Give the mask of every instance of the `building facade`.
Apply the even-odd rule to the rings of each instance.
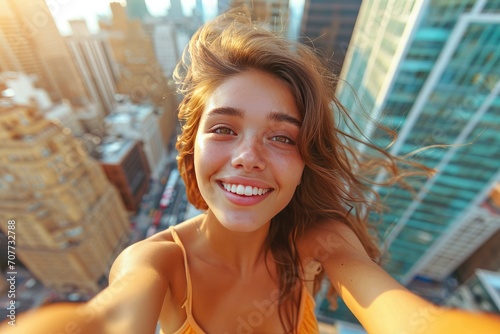
[[[61,127],[70,129],[73,136],[82,136],[84,133],[84,129],[72,107],[66,99],[58,103],[53,103],[46,91],[35,87],[33,83],[34,78],[21,72],[2,72],[0,75],[0,84],[7,88],[8,91],[4,90],[2,95],[9,95],[8,100],[12,103],[18,105],[31,105],[39,110],[43,113],[44,117],[55,122],[59,123]]]
[[[346,120],[345,130],[357,136],[364,135],[373,143],[398,156],[410,155],[411,159],[434,169],[435,173],[427,178],[412,177],[408,182],[416,190],[413,194],[399,186],[375,187],[388,209],[381,217],[373,215],[384,252],[383,266],[391,275],[405,285],[412,287],[421,283],[442,295],[448,293],[455,283],[454,271],[465,259],[461,253],[466,257],[498,229],[498,222],[484,206],[496,184],[500,181],[500,53],[498,47],[500,40],[500,1],[462,0],[457,1],[425,0],[395,1],[363,0],[337,88],[337,96],[361,130],[357,130]],[[333,314],[323,299],[320,303],[320,312],[331,317],[356,321],[343,304]],[[393,138],[376,128],[378,122],[397,131],[396,141],[391,144]],[[381,172],[374,180],[383,181],[387,176]],[[358,145],[360,151],[369,153],[369,147]],[[439,146],[421,151],[416,150],[432,145]],[[457,261],[446,261],[451,257],[456,257]]]
[[[276,33],[284,35],[287,31],[289,23],[289,0],[232,0],[229,5],[228,9],[236,6],[247,5],[251,13],[251,17],[253,21],[261,22],[268,29]],[[219,11],[228,6],[221,3],[219,5]]]
[[[306,0],[305,3],[300,32],[300,41],[313,47],[319,51],[327,59],[331,69],[336,73],[340,73],[353,31],[361,4],[362,0],[343,0],[339,1],[321,0]]]
[[[107,38],[112,51],[114,61],[116,62],[119,74],[119,78],[116,84],[118,93],[129,95],[131,99],[134,103],[139,103],[150,102],[158,106],[164,105],[166,98],[169,98],[173,90],[168,84],[161,67],[157,60],[153,44],[151,38],[145,33],[142,25],[139,20],[130,20],[127,16],[125,9],[119,2],[110,3],[113,15],[112,22],[109,26],[102,22],[100,24],[101,31]]]
[[[479,269],[475,271],[474,275],[457,289],[452,295],[447,298],[446,302],[446,306],[464,309],[474,312],[484,312],[500,314],[500,273]]]
[[[3,36],[0,48],[4,61],[2,67],[4,71],[11,71],[22,72],[35,75],[39,81],[39,87],[45,89],[51,96],[53,100],[57,101],[64,98],[69,100],[73,106],[83,107],[92,101],[82,79],[81,74],[76,67],[65,43],[57,28],[45,0],[31,0],[22,2],[9,0],[2,0],[0,14],[0,29]]]
[[[65,38],[69,50],[82,76],[85,85],[93,100],[97,102],[105,115],[109,114],[113,110],[115,102],[114,96],[117,92],[116,83],[119,77],[115,70],[111,50],[106,38],[101,34],[92,34],[90,33],[84,20],[74,20],[69,22],[73,32],[73,34]]]
[[[357,106],[360,101],[371,119],[398,130],[397,140],[390,148],[391,154],[403,156],[428,145],[450,145],[444,149],[429,149],[414,156],[415,160],[436,170],[432,177],[412,183],[416,188],[415,196],[399,187],[377,189],[391,210],[384,215],[379,229],[384,248],[389,255],[385,267],[392,275],[406,285],[416,278],[442,279],[443,275],[431,274],[430,269],[437,253],[445,253],[450,245],[447,240],[452,233],[467,225],[467,220],[476,225],[471,217],[476,216],[500,178],[500,97],[500,53],[498,47],[500,40],[500,2],[483,0],[442,1],[438,0],[412,1],[364,1],[341,76],[349,84],[339,83],[337,95],[359,124],[364,125],[363,132],[377,145],[386,147],[391,141],[381,135],[370,122],[363,123],[363,114]],[[487,234],[494,233],[495,228],[489,228]],[[382,180],[385,175],[380,173],[378,180]]]
[[[138,210],[143,196],[148,189],[150,181],[150,172],[146,158],[142,147],[142,143],[136,141],[124,139],[118,140],[114,139],[106,144],[106,142],[101,145],[102,149],[101,156],[99,161],[105,173],[109,180],[118,190],[125,206],[128,211],[135,212]]]
[[[163,168],[166,161],[167,151],[167,147],[164,143],[162,135],[159,128],[160,118],[152,105],[139,105],[126,102],[122,102],[116,106],[115,111],[105,118],[106,132],[109,136],[120,137],[142,142],[143,147],[147,162],[153,178],[158,178],[160,173]]]
[[[11,219],[16,220],[16,249],[17,257],[35,277],[47,287],[63,295],[77,293],[83,298],[87,298],[100,291],[107,282],[106,278],[110,267],[115,258],[128,243],[130,235],[130,229],[127,214],[116,190],[108,181],[99,164],[88,156],[80,143],[70,135],[69,129],[64,129],[43,117],[42,113],[33,106],[16,105],[0,99],[0,139],[2,143],[0,150],[0,218],[4,221]],[[2,224],[0,228],[5,229],[6,225]]]

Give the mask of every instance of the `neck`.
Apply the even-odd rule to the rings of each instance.
[[[264,225],[258,230],[250,232],[235,232],[227,229],[221,224],[209,209],[207,213],[198,226],[198,232],[201,238],[206,242],[207,252],[212,253],[214,261],[218,262],[240,276],[246,276],[251,274],[268,259],[265,258],[270,256],[270,252],[266,257],[265,250],[265,245],[266,239],[269,229],[270,222]]]

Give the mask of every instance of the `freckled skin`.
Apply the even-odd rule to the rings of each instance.
[[[230,230],[237,231],[253,231],[263,226],[289,203],[300,180],[304,168],[304,164],[293,141],[298,137],[299,127],[290,123],[271,120],[269,114],[279,112],[300,120],[300,116],[291,93],[286,84],[266,73],[255,71],[248,71],[229,78],[219,86],[209,98],[201,118],[195,144],[194,159],[197,180],[200,191],[210,209],[221,224]],[[217,181],[225,177],[242,177],[261,182],[272,190],[263,201],[255,205],[244,207],[230,202],[224,195],[225,191]],[[233,108],[243,112],[241,116],[227,115],[211,115],[210,111],[219,108]]]

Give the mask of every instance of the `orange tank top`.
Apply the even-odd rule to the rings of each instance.
[[[190,274],[187,259],[187,253],[175,229],[171,228],[173,238],[176,244],[179,245],[183,253],[186,279],[187,283],[187,294],[186,299],[182,306],[186,311],[187,318],[181,327],[172,334],[206,334],[197,323],[192,314],[192,290]],[[315,334],[319,333],[318,323],[314,312],[315,306],[315,302],[313,297],[308,290],[305,284],[303,284],[299,311],[298,334]],[[159,334],[165,334],[161,329]]]

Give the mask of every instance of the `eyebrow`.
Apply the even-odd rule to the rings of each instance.
[[[288,114],[281,112],[272,112],[268,115],[268,119],[273,120],[279,122],[284,122],[289,123],[296,126],[300,128],[302,124],[302,122],[296,118]]]
[[[280,122],[285,122],[291,124],[300,128],[302,124],[300,120],[286,113],[280,112],[272,112],[266,117],[270,120]],[[244,114],[244,111],[240,109],[231,107],[219,107],[210,110],[207,116],[212,117],[216,115],[234,116],[243,118]]]

